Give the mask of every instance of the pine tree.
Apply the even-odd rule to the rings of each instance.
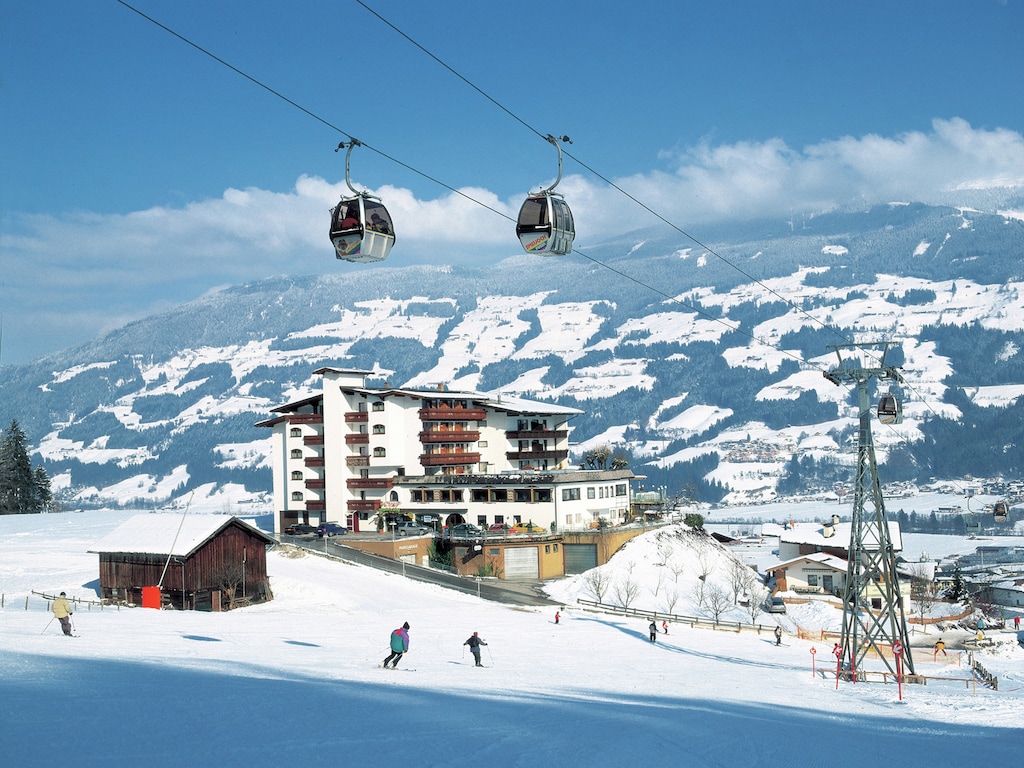
[[[953,578],[951,587],[946,591],[946,597],[951,600],[968,604],[970,599],[970,594],[959,566],[957,565],[954,570]]]
[[[41,512],[52,503],[52,497],[49,478],[41,467],[33,471],[26,445],[26,437],[16,420],[12,420],[0,443],[0,514],[24,514]]]

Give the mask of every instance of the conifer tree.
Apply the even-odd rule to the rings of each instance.
[[[26,437],[16,420],[12,420],[0,443],[0,514],[16,514],[39,513],[49,506],[52,500],[50,481],[45,471],[40,467],[33,470],[26,446]]]

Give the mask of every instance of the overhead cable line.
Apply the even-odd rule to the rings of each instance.
[[[116,0],[119,4],[186,44],[320,123],[353,141],[354,136],[260,80],[254,77],[123,0]],[[695,237],[676,225],[578,158],[564,152],[584,168],[664,223],[691,241],[823,328],[832,332],[845,341],[849,341],[839,330],[822,322],[709,247]],[[826,372],[824,368],[743,329],[712,315],[708,312],[574,248],[573,252],[597,265],[658,295],[670,302],[684,307],[726,328],[795,360],[800,364]],[[546,140],[548,136],[533,127],[360,0],[355,1],[523,126]],[[395,164],[461,197],[514,223],[514,219],[507,214],[423,171],[365,142],[358,143]],[[922,402],[936,417],[942,418],[923,397]],[[909,441],[900,439],[909,448]]]
[[[351,141],[355,139],[351,134],[217,55],[136,8],[124,0],[116,0],[123,6],[186,44],[329,128],[345,136]],[[595,264],[660,296],[671,302],[687,308],[733,332],[743,335],[756,342],[772,348],[804,365],[817,366],[804,360],[798,355],[776,346],[770,342],[742,329],[739,325],[729,323],[692,304],[683,301],[654,286],[609,265],[574,248],[575,253]],[[359,141],[360,145],[403,168],[456,194],[514,223],[514,219],[507,214],[471,196],[433,176],[414,167],[363,141]],[[445,64],[439,59],[370,9],[364,5],[372,13],[408,39],[499,107],[532,131],[536,131],[527,124]]]
[[[665,224],[732,268],[823,328],[830,331],[847,342],[851,341],[837,329],[824,323],[771,288],[662,215],[596,170],[566,150],[561,150],[565,155],[573,159],[582,167]],[[504,112],[536,135],[546,140],[547,135],[531,125],[428,49],[361,0],[354,1],[361,6],[432,59]]]

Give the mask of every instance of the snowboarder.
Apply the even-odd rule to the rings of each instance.
[[[390,644],[391,654],[384,661],[382,667],[387,668],[390,661],[393,669],[396,668],[399,661],[409,648],[409,635],[408,631],[410,627],[409,623],[405,622],[401,627],[396,629],[391,633]]]
[[[480,646],[482,645],[487,646],[486,642],[478,636],[478,632],[474,632],[472,636],[468,640],[464,642],[464,645],[468,645],[475,660],[475,666],[482,667]]]
[[[933,659],[934,660],[936,659],[939,652],[948,657],[948,655],[945,649],[944,640],[940,639],[934,644]]]
[[[73,613],[66,597],[66,593],[62,591],[57,599],[53,603],[52,610],[54,617],[58,619],[60,623],[65,636],[72,636],[72,629],[70,617]]]
[[[649,635],[651,643],[656,643],[657,634],[658,632],[657,625],[653,619],[649,626]]]
[[[560,614],[557,610],[554,618],[554,622],[556,625],[559,624],[560,618]]]
[[[777,625],[774,631],[775,641],[776,646],[780,646],[783,634],[781,626]]]
[[[663,621],[662,624],[662,628],[663,634],[669,634],[668,629],[667,621]]]

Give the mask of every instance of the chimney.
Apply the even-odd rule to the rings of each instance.
[[[833,514],[832,516],[832,520],[831,524],[834,528],[836,525],[837,527],[840,522],[840,518],[837,514]]]
[[[828,523],[824,523],[822,529],[822,534],[823,538],[830,538],[834,536],[835,532],[832,521]]]

